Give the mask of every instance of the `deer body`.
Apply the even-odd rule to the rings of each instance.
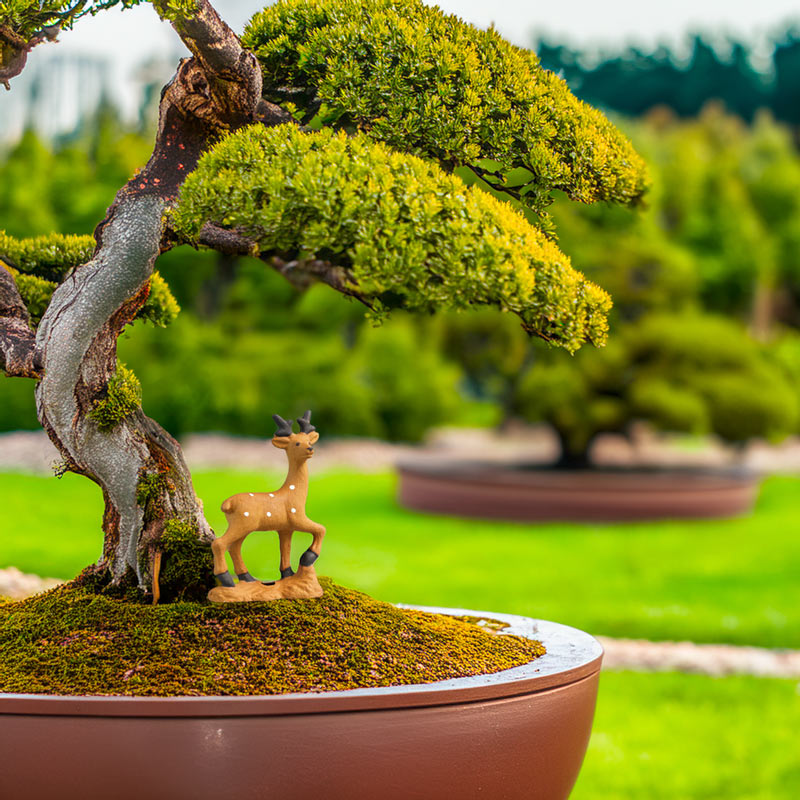
[[[241,549],[244,539],[254,531],[277,531],[280,544],[280,570],[282,579],[293,574],[290,561],[292,533],[296,531],[312,533],[313,543],[300,559],[301,566],[311,566],[319,555],[325,527],[307,517],[305,508],[308,491],[308,460],[313,454],[313,445],[320,436],[310,424],[310,411],[299,420],[301,433],[291,433],[291,424],[274,415],[279,428],[272,440],[274,446],[286,450],[289,463],[287,477],[282,486],[273,492],[247,492],[234,495],[224,501],[221,508],[225,514],[228,526],[224,534],[212,543],[215,576],[223,586],[231,587],[235,585],[226,565],[225,553],[230,552],[239,581],[252,582],[256,580],[248,571],[242,558]]]

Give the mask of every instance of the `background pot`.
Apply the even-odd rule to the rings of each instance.
[[[256,697],[193,697],[155,698],[0,695],[0,752],[6,755],[0,774],[0,798],[58,796],[59,800],[169,798],[202,798],[236,796],[339,800],[494,799],[558,800],[569,795],[583,760],[592,725],[602,653],[601,645],[586,633],[563,625],[508,615],[461,610],[423,608],[441,613],[485,616],[510,623],[510,632],[542,640],[549,652],[527,665],[490,675],[399,687]]]
[[[734,517],[751,512],[757,495],[759,479],[755,474],[740,470],[682,469],[614,469],[564,470],[531,467],[523,464],[436,461],[422,463],[406,462],[399,465],[399,501],[408,508],[463,517],[525,521],[559,520],[604,522],[657,519]]]

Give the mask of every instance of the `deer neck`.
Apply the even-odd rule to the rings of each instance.
[[[286,479],[281,488],[286,490],[291,496],[297,504],[304,506],[307,498],[308,490],[308,467],[306,460],[299,464],[294,464],[290,463]]]

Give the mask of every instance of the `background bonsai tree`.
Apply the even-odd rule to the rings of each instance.
[[[546,422],[554,429],[561,445],[560,467],[590,467],[592,443],[600,433],[628,434],[637,420],[666,431],[716,435],[735,446],[757,437],[777,441],[797,431],[800,420],[800,384],[797,380],[796,293],[796,197],[798,166],[788,132],[764,116],[750,129],[711,106],[698,121],[680,122],[660,111],[633,128],[634,142],[652,165],[653,181],[646,211],[635,214],[619,208],[557,203],[553,212],[562,245],[584,266],[587,275],[609,289],[616,303],[612,314],[615,335],[604,351],[571,356],[536,346],[490,312],[446,320],[447,353],[462,364],[476,393],[500,401],[503,418],[519,417],[531,422]]]
[[[365,304],[378,322],[394,307],[426,312],[487,306],[517,315],[525,331],[572,352],[584,342],[605,343],[610,296],[576,271],[555,243],[547,208],[556,190],[582,202],[636,203],[646,189],[644,165],[625,137],[599,113],[576,99],[558,77],[542,69],[534,55],[414,0],[284,0],[253,17],[241,40],[224,24],[207,0],[153,0],[154,9],[173,26],[191,52],[162,93],[157,138],[147,164],[124,185],[96,230],[93,244],[65,236],[3,241],[5,267],[0,270],[0,365],[8,376],[35,379],[38,418],[63,456],[63,469],[87,476],[101,487],[105,501],[103,556],[92,571],[96,583],[150,588],[154,555],[162,553],[161,596],[204,596],[211,575],[208,543],[213,539],[177,442],[141,410],[137,378],[116,363],[117,336],[138,316],[166,323],[176,311],[167,288],[153,271],[157,257],[179,243],[255,257],[299,287],[318,280]],[[1,79],[8,81],[22,69],[27,51],[88,14],[119,2],[23,2],[0,3]],[[459,175],[491,187],[503,200],[466,183]],[[264,417],[274,411],[265,396]]]

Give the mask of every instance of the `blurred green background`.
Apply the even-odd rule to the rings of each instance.
[[[119,356],[142,380],[144,409],[177,436],[204,430],[268,438],[272,413],[314,408],[315,422],[323,432],[415,442],[437,425],[494,426],[514,418],[551,425],[561,444],[563,466],[584,466],[598,434],[629,434],[635,421],[697,437],[713,433],[736,450],[755,438],[777,443],[800,430],[800,155],[797,148],[800,119],[800,40],[791,29],[775,37],[766,67],[743,41],[717,51],[713,36],[693,38],[688,57],[662,49],[650,53],[632,49],[601,58],[551,41],[537,45],[545,64],[563,73],[578,95],[611,112],[652,167],[653,188],[645,209],[578,206],[558,197],[552,209],[561,246],[579,268],[611,292],[615,302],[609,346],[572,356],[528,340],[512,319],[492,312],[416,319],[399,314],[378,330],[365,322],[362,309],[321,286],[301,295],[260,262],[180,249],[164,255],[157,264],[184,310],[168,330],[137,323],[120,340]],[[335,472],[314,478],[308,511],[328,526],[323,569],[337,579],[386,600],[495,609],[555,619],[604,635],[800,648],[800,515],[796,509],[800,477],[767,479],[753,516],[737,520],[616,525],[500,524],[431,517],[398,508],[393,476]],[[660,674],[604,674],[596,727],[575,798],[794,798],[800,796],[800,698],[797,681]],[[0,228],[19,238],[52,232],[90,234],[117,190],[150,153],[152,105],[141,109],[140,126],[125,126],[111,105],[103,104],[69,133],[46,140],[32,128],[0,148]],[[99,555],[102,497],[88,480],[1,473],[0,566],[68,578]],[[223,524],[217,501],[235,491],[267,488],[276,476],[207,470],[194,476],[214,528]],[[0,378],[0,430],[37,429],[30,381]],[[264,578],[275,575],[277,546],[271,533],[249,539],[245,551],[251,571]]]

